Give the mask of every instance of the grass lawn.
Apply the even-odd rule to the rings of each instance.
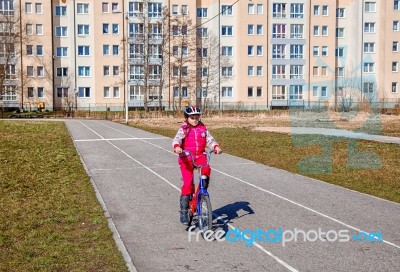
[[[400,203],[400,145],[383,143],[361,140],[355,140],[349,141],[348,139],[318,135],[297,135],[293,136],[275,133],[254,131],[249,128],[218,128],[209,130],[220,144],[224,152],[264,164],[321,180],[344,187]],[[175,128],[165,128],[153,126],[135,125],[136,127],[173,138],[179,127],[178,123]]]
[[[0,271],[127,271],[125,263],[115,244],[102,209],[97,200],[89,179],[84,169],[65,125],[61,122],[17,121],[0,121]]]

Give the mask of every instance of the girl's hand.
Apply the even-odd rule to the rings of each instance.
[[[174,150],[174,152],[178,154],[182,153],[182,148],[180,147],[176,147]]]
[[[222,149],[218,146],[216,146],[214,150],[215,154],[221,154],[222,153]]]

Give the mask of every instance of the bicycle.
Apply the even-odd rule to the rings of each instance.
[[[190,197],[189,204],[189,227],[191,224],[194,216],[197,212],[198,220],[198,224],[199,228],[203,235],[208,230],[212,230],[212,209],[211,205],[210,196],[208,192],[204,187],[204,179],[208,177],[201,174],[201,169],[209,164],[211,155],[215,151],[203,152],[206,156],[207,160],[207,164],[197,165],[195,162],[192,152],[184,149],[181,153],[191,157],[194,168],[198,170],[199,175],[199,182],[196,189],[194,183],[192,185],[192,193]]]

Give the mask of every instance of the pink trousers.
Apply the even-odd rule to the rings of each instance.
[[[194,169],[191,158],[189,157],[179,157],[178,160],[180,167],[183,183],[182,187],[181,188],[181,195],[190,195],[192,194],[192,190],[193,180],[194,172],[193,174]],[[204,154],[202,154],[195,157],[195,163],[199,165],[204,164],[206,164],[207,160]],[[203,166],[201,175],[207,175],[205,176],[210,177],[211,169],[209,165],[208,165],[204,167]]]

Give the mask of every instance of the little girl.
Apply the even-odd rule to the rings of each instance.
[[[210,149],[214,150],[217,155],[223,152],[215,140],[211,135],[204,124],[200,121],[201,111],[199,107],[193,106],[185,108],[184,113],[185,119],[183,124],[182,124],[173,140],[172,144],[174,149],[174,152],[180,154],[184,149],[192,152],[196,164],[206,164],[207,160],[206,155],[204,154],[206,146]],[[191,158],[186,156],[179,156],[178,161],[182,176],[183,184],[181,189],[180,204],[180,222],[183,224],[189,224],[188,206],[189,200],[192,193],[193,175],[193,171],[194,169]],[[204,186],[207,188],[209,183],[209,179],[211,170],[208,165],[202,168],[202,173],[200,174],[207,176]]]

